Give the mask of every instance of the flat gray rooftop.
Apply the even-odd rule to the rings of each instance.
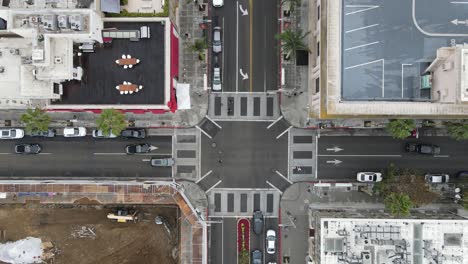
[[[422,73],[435,57],[437,48],[459,44],[468,43],[468,1],[432,0],[342,0],[342,41],[341,45],[342,63],[342,76],[341,93],[343,100],[400,100],[405,101],[430,99],[430,91],[420,89],[420,77]]]

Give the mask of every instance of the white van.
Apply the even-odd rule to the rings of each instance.
[[[150,36],[150,27],[146,26],[142,26],[140,29],[140,38],[148,38],[149,40]]]

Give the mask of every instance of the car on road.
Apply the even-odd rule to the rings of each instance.
[[[220,53],[222,50],[221,33],[221,27],[217,26],[213,28],[213,42],[212,40],[213,52],[216,53]]]
[[[212,90],[215,91],[221,91],[222,89],[222,83],[221,76],[221,72],[219,67],[214,67],[213,72],[213,77]]]
[[[253,232],[258,235],[259,235],[262,233],[263,229],[263,214],[261,211],[257,210],[258,211],[254,211],[253,218]]]
[[[362,182],[378,182],[382,181],[382,173],[378,172],[358,172],[357,175],[357,181]]]
[[[27,143],[23,144],[16,144],[15,147],[15,153],[18,154],[36,154],[40,153],[42,149],[40,145],[35,143]]]
[[[436,145],[430,144],[429,144],[408,143],[407,143],[405,147],[405,148],[407,152],[411,152],[428,155],[433,155],[440,154],[440,147]]]
[[[140,138],[142,139],[146,137],[146,130],[144,129],[126,129],[122,131],[121,134],[122,137],[131,138]]]
[[[151,151],[151,145],[146,143],[141,143],[143,144],[135,144],[127,145],[125,149],[127,155],[128,154],[132,154],[147,153]]]
[[[251,256],[251,263],[254,264],[260,264],[264,263],[262,261],[262,252],[260,250],[256,249],[252,251]]]
[[[86,136],[86,128],[82,127],[66,127],[68,128],[64,128],[63,135],[65,137],[82,137]]]
[[[55,137],[56,133],[56,130],[54,129],[49,129],[45,131],[36,131],[31,133],[30,136],[35,137],[46,137],[50,138]]]
[[[156,167],[169,167],[174,165],[174,159],[172,158],[151,158],[150,162],[151,166]]]
[[[105,135],[103,130],[93,130],[92,133],[92,137],[95,138],[115,138],[118,136],[114,134],[113,134],[111,130],[109,135]]]
[[[213,1],[212,3],[214,7],[222,7],[224,4],[224,0],[213,0]]]
[[[275,254],[276,233],[275,230],[271,229],[270,229],[268,230],[267,230],[266,234],[267,246],[266,244],[267,248],[266,250],[268,254]]]
[[[441,183],[447,183],[449,180],[449,175],[447,174],[435,174],[429,173],[425,175],[425,179],[427,182],[436,184]]]
[[[0,129],[0,139],[16,139],[23,138],[24,136],[24,130],[22,129],[17,129],[11,128],[13,129]]]

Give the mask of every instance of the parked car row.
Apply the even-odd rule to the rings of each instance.
[[[383,177],[382,178],[382,173],[378,172],[358,172],[356,177],[358,182],[371,183],[379,182],[382,181]],[[426,174],[425,175],[425,180],[429,183],[436,184],[441,183],[445,183],[449,182],[450,176],[449,174],[445,173],[428,173]],[[463,177],[468,177],[468,171],[459,171],[455,176],[456,178]]]
[[[23,129],[13,128],[6,129],[0,129],[0,139],[19,139],[24,137],[25,133]],[[67,127],[63,129],[63,137],[83,137],[87,135],[87,131],[85,127]],[[142,139],[146,137],[146,129],[124,129],[120,134],[121,137],[130,138],[137,138]],[[47,137],[49,138],[54,137],[58,134],[55,129],[48,129],[47,131],[35,132],[31,133],[30,136],[35,137]],[[116,138],[120,135],[116,135],[111,132],[108,136],[104,134],[103,130],[92,130],[92,137],[97,138]]]
[[[252,231],[257,235],[261,235],[263,231],[264,220],[263,213],[260,210],[254,211],[252,222]],[[272,229],[268,229],[266,232],[266,252],[271,255],[276,254],[276,231]],[[262,264],[263,262],[262,258],[263,256],[261,249],[256,249],[251,252],[251,263],[256,264]],[[269,264],[276,264],[276,262],[269,262]]]

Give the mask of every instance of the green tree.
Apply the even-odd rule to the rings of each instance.
[[[31,133],[42,132],[47,131],[51,120],[50,116],[40,108],[37,108],[33,109],[27,109],[26,113],[23,114],[20,119],[25,125],[25,129],[27,133]]]
[[[127,126],[127,123],[125,119],[125,115],[120,111],[115,109],[104,109],[101,114],[96,121],[98,128],[102,130],[104,135],[110,135],[111,130],[114,135],[119,135],[123,129],[124,130]]]
[[[448,132],[450,136],[457,140],[464,140],[468,139],[468,123],[467,121],[463,121],[461,122],[450,122],[446,123],[446,125]]]
[[[393,138],[400,139],[404,139],[411,135],[411,131],[415,129],[416,127],[414,120],[406,119],[395,119],[397,120],[392,120],[388,123],[386,128],[387,130]]]
[[[200,38],[194,40],[193,44],[189,45],[189,49],[193,52],[198,53],[198,56],[201,61],[205,60],[205,52],[208,47],[208,42],[207,44],[206,38]]]
[[[295,58],[296,56],[296,51],[299,50],[304,50],[310,52],[310,50],[304,40],[305,38],[310,32],[302,33],[304,32],[300,29],[296,30],[298,31],[292,31],[291,29],[287,29],[281,33],[276,35],[275,38],[281,41],[281,45],[283,52],[286,56],[288,58],[290,57]]]
[[[390,210],[392,215],[397,216],[406,216],[410,214],[410,210],[413,206],[413,204],[409,196],[405,194],[397,193],[392,193],[386,197],[384,201],[385,205],[386,208]]]

